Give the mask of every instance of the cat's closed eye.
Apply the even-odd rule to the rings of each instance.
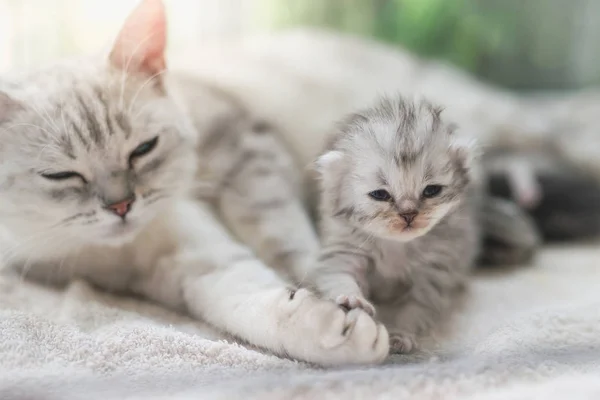
[[[72,171],[60,171],[62,172],[50,173],[41,173],[40,175],[45,178],[49,180],[56,181],[64,181],[76,178],[81,179],[84,183],[87,182],[85,178],[80,174],[76,172]]]
[[[154,138],[139,145],[130,153],[129,158],[130,165],[135,159],[143,156],[151,152],[155,148],[158,143],[158,136],[154,137]]]

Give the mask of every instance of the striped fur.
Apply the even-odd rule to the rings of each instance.
[[[478,250],[477,194],[481,188],[474,152],[469,144],[462,142],[452,126],[443,121],[440,110],[425,101],[413,102],[398,97],[384,100],[372,108],[357,114],[341,125],[331,144],[330,149],[318,162],[322,178],[322,248],[317,267],[311,278],[320,292],[348,308],[360,307],[377,314],[390,331],[392,351],[403,352],[412,350],[420,337],[429,333],[451,309],[457,294],[466,282],[470,267],[474,264]],[[369,197],[368,192],[385,188],[391,195],[390,201],[377,201]],[[422,193],[425,187],[434,184],[443,186],[442,192],[434,198],[425,198]],[[419,213],[410,225],[399,216],[406,206]]]

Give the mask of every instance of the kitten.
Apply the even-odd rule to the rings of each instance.
[[[390,332],[391,351],[408,352],[416,346],[418,337],[428,333],[451,308],[455,296],[465,284],[469,269],[474,263],[478,250],[477,198],[481,179],[470,142],[460,139],[452,126],[442,119],[441,109],[425,101],[413,102],[398,97],[382,99],[376,106],[353,115],[342,123],[327,152],[318,159],[317,164],[322,180],[322,247],[317,268],[311,279],[323,295],[350,309],[362,308],[379,317]]]
[[[281,275],[298,275],[318,249],[318,242],[289,175],[292,161],[273,134],[225,94],[188,77],[172,76],[165,72],[166,18],[161,0],[143,0],[126,21],[108,57],[61,64],[13,78],[0,79],[0,260],[5,266],[40,282],[61,285],[73,279],[85,279],[106,290],[138,294],[172,309],[206,321],[244,341],[282,355],[324,365],[377,363],[388,355],[388,331],[362,310],[345,311],[331,301],[321,300],[304,289],[294,289]],[[193,198],[190,193],[201,183],[205,191]],[[267,262],[282,271],[267,268]]]

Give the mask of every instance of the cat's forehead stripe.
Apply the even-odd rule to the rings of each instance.
[[[404,166],[414,165],[421,156],[422,151],[411,151],[413,150],[405,151],[401,151],[398,153],[394,154],[394,161],[398,167]]]
[[[105,94],[99,86],[94,87],[94,92],[100,103],[102,109],[104,113],[107,131],[108,134],[111,135],[115,133],[113,122],[111,116],[110,107],[107,101]]]
[[[87,99],[83,97],[81,93],[76,93],[75,97],[78,103],[79,109],[82,114],[82,117],[87,126],[89,137],[95,144],[102,145],[105,139],[104,134],[105,130],[98,120],[99,108],[101,107],[94,107],[94,103],[98,104],[100,102],[98,98],[92,99],[90,95]]]

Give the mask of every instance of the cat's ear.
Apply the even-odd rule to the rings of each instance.
[[[475,141],[476,140],[464,137],[454,137],[450,145],[449,151],[452,157],[460,166],[462,168],[468,171],[472,170],[473,165],[476,163],[480,156],[480,150]]]
[[[337,150],[332,150],[322,155],[316,160],[315,165],[315,169],[319,174],[323,175],[323,173],[334,168],[339,165],[342,161],[345,155],[341,151]]]
[[[129,15],[119,33],[110,53],[109,59],[112,66],[129,73],[138,73],[153,76],[159,74],[166,69],[165,53],[166,45],[166,18],[164,6],[161,0],[143,0]]]
[[[0,91],[0,123],[1,123],[8,119],[14,112],[23,108],[21,103],[15,100],[5,93]]]

